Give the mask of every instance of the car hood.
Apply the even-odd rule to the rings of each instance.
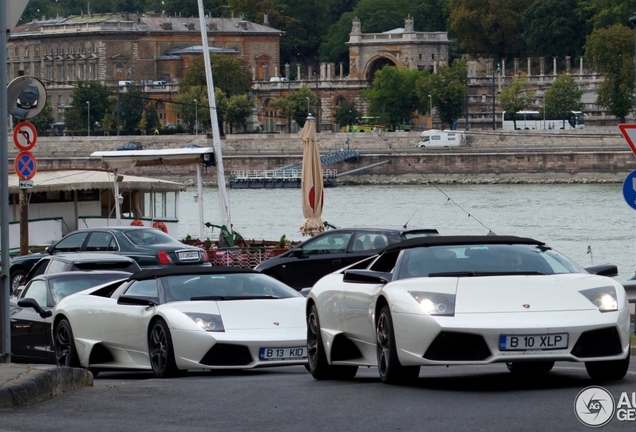
[[[613,285],[612,279],[587,275],[550,275],[548,276],[513,276],[471,277],[457,278],[455,313],[488,313],[560,311],[567,310],[598,310],[584,295],[578,292],[584,289]]]
[[[284,299],[262,299],[211,301],[187,301],[166,303],[171,307],[185,313],[220,313],[225,330],[237,330],[294,328],[305,327],[304,309],[306,300],[303,296]]]

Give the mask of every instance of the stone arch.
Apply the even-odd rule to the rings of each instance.
[[[393,56],[387,55],[377,55],[370,59],[365,66],[363,76],[367,81],[372,81],[374,77],[376,72],[385,66],[396,66],[400,63]]]

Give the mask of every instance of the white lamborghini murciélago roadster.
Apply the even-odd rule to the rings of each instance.
[[[382,382],[398,382],[416,378],[422,365],[452,365],[506,363],[511,372],[524,374],[550,371],[556,361],[584,362],[589,375],[594,379],[621,379],[629,367],[630,327],[628,304],[623,286],[609,277],[617,274],[616,266],[606,265],[585,269],[537,240],[510,236],[440,236],[408,240],[388,247],[378,255],[323,277],[309,291],[306,308],[309,368],[315,379],[353,378],[358,366],[377,366]]]
[[[259,367],[307,364],[305,311],[305,298],[295,290],[270,277],[252,270],[222,267],[189,267],[146,270],[133,274],[125,281],[93,288],[67,297],[59,302],[53,312],[52,330],[57,363],[61,365],[86,367],[95,372],[104,369],[123,369],[152,370],[157,377],[165,377],[192,369],[243,369]]]

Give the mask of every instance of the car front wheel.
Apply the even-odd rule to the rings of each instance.
[[[174,376],[179,373],[174,357],[174,350],[168,326],[164,320],[158,319],[152,324],[148,340],[149,356],[152,369],[155,376],[159,378],[164,378]]]
[[[20,286],[21,281],[23,280],[27,273],[25,270],[21,269],[17,269],[13,271],[12,271],[10,275],[10,294],[13,295],[17,292],[17,290]]]
[[[337,366],[329,365],[327,361],[321,334],[320,329],[320,324],[316,304],[311,306],[310,311],[307,317],[307,333],[308,361],[307,368],[314,378],[318,380],[335,379],[352,379],[357,373],[357,366]]]
[[[595,380],[616,380],[624,378],[629,367],[630,361],[630,355],[629,352],[625,359],[610,361],[586,362],[585,365],[589,376]]]
[[[419,366],[402,366],[399,361],[395,344],[395,337],[391,314],[389,307],[385,305],[381,310],[377,320],[376,328],[377,356],[378,369],[381,380],[386,383],[402,383],[416,380],[419,374]]]
[[[55,349],[56,363],[58,366],[79,367],[80,365],[77,353],[72,330],[70,323],[66,319],[62,319],[55,328]]]

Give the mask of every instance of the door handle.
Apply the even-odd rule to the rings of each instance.
[[[341,263],[341,259],[335,259],[334,261],[333,259],[331,263],[334,265],[342,264]]]

